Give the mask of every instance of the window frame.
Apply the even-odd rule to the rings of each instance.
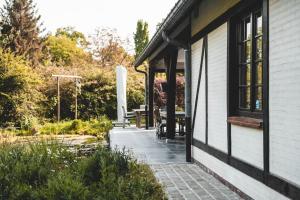
[[[264,34],[262,29],[260,35],[257,34],[257,16],[261,16],[261,20],[263,23],[262,4],[256,4],[256,5],[246,9],[241,12],[237,15],[233,17],[229,20],[229,69],[228,73],[229,81],[228,89],[229,91],[229,116],[237,116],[254,118],[259,119],[263,119],[264,105],[264,90],[263,92],[264,82],[263,78],[264,76],[264,67],[263,34]],[[250,17],[251,28],[251,32],[250,69],[250,98],[250,108],[240,108],[240,96],[241,80],[240,69],[240,65],[245,65],[242,67],[246,67],[247,63],[240,63],[240,58],[242,54],[240,51],[240,46],[242,42],[240,38],[243,33],[240,27],[243,20],[248,19],[246,18]],[[256,64],[261,63],[261,84],[256,84],[257,70]],[[260,86],[261,90],[261,106],[260,110],[256,109],[256,100],[258,93],[257,91]],[[261,58],[257,60],[257,48],[256,43],[258,38],[261,38]]]

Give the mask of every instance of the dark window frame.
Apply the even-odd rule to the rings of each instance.
[[[233,17],[229,20],[230,25],[229,36],[229,86],[229,116],[237,116],[254,118],[259,119],[263,119],[264,104],[263,97],[263,87],[264,83],[263,76],[264,71],[263,68],[264,63],[263,62],[264,58],[263,45],[263,32],[259,35],[257,35],[257,27],[256,20],[257,16],[261,16],[261,21],[263,21],[262,11],[262,7],[261,3],[260,3],[244,10],[237,15]],[[242,41],[240,37],[242,35],[240,26],[242,21],[243,20],[250,17],[251,24],[251,38],[249,41],[251,42],[250,59],[250,69],[251,75],[250,80],[251,84],[246,87],[250,87],[250,108],[246,109],[240,107],[240,92],[241,82],[240,69],[240,65],[246,65],[246,63],[241,64],[240,59],[241,53],[239,47]],[[256,80],[258,75],[257,74],[256,64],[261,63],[261,83],[257,85]],[[261,39],[261,55],[260,59],[256,59],[257,54],[256,43],[259,38]],[[260,105],[260,109],[256,109],[256,97],[258,89],[256,88],[261,88]],[[245,42],[247,40],[242,40]]]

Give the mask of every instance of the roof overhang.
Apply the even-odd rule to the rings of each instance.
[[[167,17],[162,24],[150,41],[139,57],[136,60],[134,64],[136,67],[140,65],[148,58],[150,59],[148,60],[153,60],[156,56],[168,46],[168,43],[164,41],[162,37],[162,33],[164,32],[168,33],[170,38],[174,38],[178,35],[189,25],[190,21],[188,17],[187,16],[188,11],[190,10],[192,6],[198,0],[179,0],[175,5],[173,9],[170,12]]]

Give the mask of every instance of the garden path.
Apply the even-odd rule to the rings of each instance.
[[[129,149],[140,162],[144,162],[150,165],[159,181],[165,186],[169,199],[174,200],[224,200],[222,199],[229,200],[242,199],[236,194],[211,175],[202,170],[197,164],[185,163],[185,145],[182,143],[166,143],[165,140],[158,140],[155,135],[155,130],[148,130],[138,129],[134,127],[130,127],[128,128],[114,128],[110,133],[110,147],[120,149],[124,148]]]

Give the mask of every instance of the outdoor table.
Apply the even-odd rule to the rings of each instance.
[[[178,119],[179,125],[179,132],[180,136],[182,134],[184,134],[184,130],[182,126],[180,126],[181,119],[182,121],[185,117],[185,112],[183,111],[176,111],[175,114],[175,118]],[[167,119],[167,112],[165,111],[160,111],[160,115],[163,119]]]
[[[134,114],[135,112],[136,120],[136,126],[137,128],[141,128],[141,120],[143,115],[146,114],[145,109],[133,109]]]
[[[184,118],[185,116],[185,112],[183,111],[176,111],[175,114],[175,118]],[[160,114],[162,118],[166,119],[167,117],[167,112],[165,111],[161,111]]]

